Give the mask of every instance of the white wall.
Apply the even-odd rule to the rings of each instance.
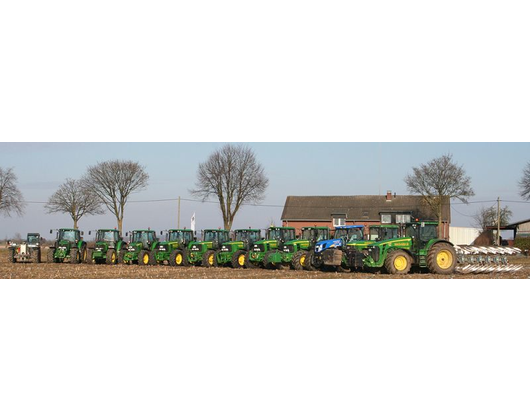
[[[480,230],[475,228],[457,227],[453,227],[451,226],[449,230],[449,241],[456,245],[468,245],[472,243],[480,234]]]

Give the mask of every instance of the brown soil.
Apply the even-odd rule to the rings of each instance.
[[[316,272],[285,270],[266,270],[262,269],[246,270],[227,268],[207,268],[195,267],[179,268],[167,266],[153,266],[119,265],[114,266],[81,264],[77,265],[66,263],[59,264],[11,263],[7,260],[7,250],[0,250],[0,278],[40,278],[44,279],[51,278],[106,278],[110,279],[119,278],[132,278],[139,279],[146,278],[155,279],[174,278],[178,279],[199,278],[235,279],[239,278],[260,279],[274,278],[289,279],[344,279],[389,278],[396,277],[383,273],[356,273]],[[530,278],[530,258],[525,257],[512,260],[516,264],[524,264],[524,268],[516,273],[464,275],[454,275],[449,278]],[[447,276],[430,274],[423,272],[417,272],[402,277],[407,278],[447,278]]]

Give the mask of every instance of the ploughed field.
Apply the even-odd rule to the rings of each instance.
[[[340,273],[335,272],[282,270],[215,268],[156,266],[118,265],[111,266],[105,265],[58,263],[51,264],[47,263],[14,263],[8,262],[8,252],[4,249],[0,249],[0,278],[91,278],[133,278],[137,279],[192,278],[213,278],[224,279],[241,278],[258,279],[275,278],[296,279],[300,278],[315,279],[321,278],[330,279],[338,278],[343,279],[390,278],[397,277],[383,272],[362,272]],[[454,274],[450,278],[530,278],[530,257],[521,257],[510,260],[511,263],[524,265],[523,269],[514,273],[470,274],[466,275]],[[413,272],[401,278],[446,278],[446,275],[435,275],[424,272]]]

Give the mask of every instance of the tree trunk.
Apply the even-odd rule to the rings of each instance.
[[[118,227],[119,233],[120,231],[120,236],[123,236],[122,226],[123,222],[123,219],[117,218]]]
[[[74,229],[78,229],[78,222],[75,218],[73,221],[74,221]]]

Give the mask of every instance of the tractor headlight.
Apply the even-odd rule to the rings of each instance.
[[[318,253],[322,252],[324,245],[322,244],[318,245],[315,248],[315,252]]]

